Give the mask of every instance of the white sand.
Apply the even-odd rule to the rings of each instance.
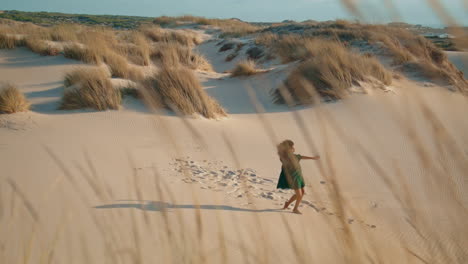
[[[122,110],[101,112],[87,111],[55,111],[62,89],[63,72],[79,63],[59,57],[42,57],[21,49],[10,51],[0,50],[0,79],[17,83],[34,105],[30,112],[0,117],[0,205],[0,258],[3,263],[18,263],[27,252],[31,252],[31,263],[39,263],[53,249],[53,263],[131,263],[131,249],[138,249],[144,263],[167,263],[168,258],[178,264],[199,254],[206,256],[205,263],[244,263],[247,259],[254,263],[288,263],[301,262],[295,254],[284,223],[290,224],[296,241],[310,263],[345,263],[336,249],[336,235],[344,231],[326,190],[329,185],[320,169],[331,164],[345,200],[346,221],[360,242],[373,238],[372,245],[394,263],[417,262],[403,254],[402,241],[416,252],[424,252],[422,243],[405,219],[404,211],[354,142],[359,142],[393,180],[398,181],[394,165],[398,164],[413,193],[419,212],[434,229],[440,230],[448,241],[458,241],[459,248],[468,248],[468,241],[458,229],[452,215],[446,215],[454,203],[443,193],[427,195],[421,189],[431,169],[421,165],[410,140],[398,120],[408,121],[432,156],[450,165],[450,158],[437,153],[430,129],[416,103],[415,97],[427,101],[461,148],[468,155],[468,126],[466,97],[434,87],[421,87],[406,81],[394,82],[395,93],[376,92],[372,95],[358,95],[341,102],[292,111],[268,102],[268,91],[283,79],[288,66],[283,66],[270,72],[249,78],[231,78],[219,73],[199,73],[206,90],[226,107],[231,116],[224,120],[183,119],[170,115],[153,115],[135,99],[127,99]],[[322,161],[301,161],[307,185],[301,216],[277,210],[291,193],[275,190],[280,165],[273,143],[288,138],[296,143],[296,152],[306,155],[321,154]],[[263,117],[273,130],[267,132],[245,89],[246,84],[252,86],[267,112]],[[34,224],[20,197],[15,196],[7,179],[14,182],[35,209],[39,223]],[[467,181],[462,172],[449,169],[448,173],[455,178],[464,203],[468,203]],[[87,152],[97,174],[89,177],[100,187],[94,192],[85,175],[92,175],[93,169],[86,161]],[[168,229],[180,247],[171,252],[166,235]],[[215,69],[229,69],[231,65],[221,65],[221,55],[206,54],[216,61]],[[239,178],[245,172],[251,204]],[[114,245],[112,257],[105,255],[106,241]],[[299,128],[295,113],[304,119],[307,131]],[[348,139],[333,129],[334,120]],[[72,176],[67,176],[60,168],[61,161]],[[156,188],[155,180],[163,185],[163,193]],[[308,138],[314,142],[316,149],[310,149]],[[53,160],[47,149],[57,157],[59,162]],[[266,256],[264,260],[254,259],[256,255]],[[223,240],[227,255],[223,256]],[[135,237],[131,230],[139,230]],[[265,255],[257,250],[266,249]]]

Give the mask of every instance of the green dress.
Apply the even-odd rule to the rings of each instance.
[[[277,188],[282,189],[299,189],[304,187],[305,183],[303,178],[301,168],[299,164],[299,167],[296,169],[287,174],[285,170],[284,166],[282,166],[280,176],[278,181]],[[294,155],[298,160],[298,164],[301,159],[301,155],[298,154]],[[292,176],[288,180],[288,174]]]

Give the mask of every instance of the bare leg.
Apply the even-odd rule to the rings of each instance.
[[[296,200],[296,194],[295,194],[286,202],[285,203],[285,204],[283,208],[283,209],[287,209],[290,204],[294,201]]]
[[[302,192],[303,197],[305,194],[305,192],[304,187],[301,188]]]
[[[302,199],[303,193],[302,195],[302,190],[300,189],[295,189],[297,200],[296,198],[296,202],[295,205],[293,209],[293,213],[300,214],[302,214],[298,209],[300,203]]]

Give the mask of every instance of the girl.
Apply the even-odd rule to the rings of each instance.
[[[295,193],[289,200],[285,202],[283,209],[287,209],[292,202],[296,201],[295,205],[293,209],[293,213],[301,214],[298,208],[304,194],[305,194],[304,189],[305,183],[302,174],[301,167],[299,163],[300,159],[309,159],[318,160],[321,156],[316,156],[312,157],[302,156],[298,154],[294,154],[295,150],[293,141],[289,140],[285,140],[277,146],[278,152],[282,166],[281,173],[278,181],[277,188],[286,189],[294,189]]]

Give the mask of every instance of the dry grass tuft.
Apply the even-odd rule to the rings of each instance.
[[[24,44],[24,40],[21,38],[16,37],[15,35],[11,35],[6,33],[0,33],[0,49],[13,49],[17,47],[25,45]]]
[[[64,56],[67,58],[73,59],[85,62],[86,63],[98,64],[98,63],[102,62],[101,54],[97,52],[97,50],[86,47],[82,45],[78,44],[74,44],[68,45],[64,47]]]
[[[109,51],[104,54],[103,55],[103,60],[109,67],[112,77],[128,78],[129,72],[129,65],[127,60],[122,56],[112,51]]]
[[[56,41],[69,41],[74,42],[78,41],[77,32],[83,29],[80,26],[71,24],[60,24],[56,26],[55,26],[50,29],[50,36],[51,40]]]
[[[255,43],[270,49],[270,52],[275,54],[279,56],[284,64],[286,63],[298,60],[302,60],[310,58],[314,55],[312,51],[316,42],[316,39],[314,39],[294,34],[281,35],[277,35],[270,33],[263,33],[256,38]]]
[[[177,67],[180,65],[185,66],[191,69],[196,70],[209,71],[213,71],[212,65],[209,63],[205,57],[189,48],[181,45],[165,43],[161,43],[156,46],[153,52],[152,57],[157,63],[170,67]]]
[[[300,36],[292,35],[288,35],[280,38],[277,42],[274,48],[275,53],[279,55],[283,62],[291,62],[293,61],[307,59],[313,56],[313,51],[316,43],[313,39],[305,38]]]
[[[67,110],[89,108],[95,109],[100,111],[110,109],[118,109],[121,103],[121,96],[119,91],[113,88],[107,72],[103,69],[89,68],[78,68],[66,74],[64,83],[66,87],[59,109],[63,110]]]
[[[0,113],[4,113],[9,114],[13,113],[20,112],[28,111],[30,107],[30,103],[27,100],[24,95],[15,85],[11,84],[4,84],[0,86]]]
[[[127,58],[128,56],[129,60],[138,65],[146,66],[150,65],[151,60],[150,58],[151,50],[151,46],[150,44],[143,34],[139,32],[134,32],[131,37],[131,41],[134,45],[130,48],[126,50]]]
[[[112,77],[116,77],[121,78],[135,80],[135,81],[143,79],[143,73],[139,69],[134,67],[128,63],[127,59],[123,56],[115,52],[110,50],[103,54],[103,59],[104,63],[106,63],[110,70]]]
[[[145,26],[139,29],[143,34],[151,40],[155,42],[176,42],[182,45],[189,46],[200,44],[201,40],[199,36],[194,32],[187,30],[176,30],[164,29],[157,26]]]
[[[264,32],[266,33],[261,33],[254,39],[255,44],[270,47],[273,45],[274,41],[275,41],[278,39],[278,35],[270,32]]]
[[[26,47],[28,47],[32,52],[45,56],[55,56],[59,54],[60,50],[57,48],[50,45],[45,41],[37,38],[31,37],[33,38],[27,37],[25,43]]]
[[[64,81],[64,85],[65,87],[69,87],[78,84],[83,80],[87,78],[89,78],[89,76],[93,76],[93,78],[110,78],[111,76],[110,72],[105,69],[107,68],[92,66],[94,67],[88,66],[90,67],[79,67],[73,70],[66,73],[65,76]]]
[[[289,76],[285,82],[285,87],[291,95],[295,102],[303,104],[313,103],[313,94],[305,88],[305,84],[314,87],[321,97],[334,100],[342,98],[347,94],[347,89],[354,85],[359,85],[359,82],[375,79],[386,85],[391,84],[392,76],[375,58],[363,56],[349,51],[339,43],[330,41],[318,40],[308,45],[308,51],[316,55],[311,58],[301,63]],[[279,89],[274,92],[275,102],[280,103],[286,103]]]
[[[145,86],[146,91],[145,95],[147,103],[154,105],[166,107],[185,115],[189,115],[198,113],[207,118],[215,118],[219,116],[225,116],[226,114],[223,108],[212,98],[204,91],[198,80],[191,70],[184,68],[173,68],[165,67],[157,74],[145,81]]]
[[[447,84],[452,86],[460,92],[468,96],[468,81],[464,77],[462,72],[456,68],[453,64],[449,63],[444,63],[443,66],[438,66],[432,63],[408,62],[403,64],[397,68],[402,72],[415,73],[434,82],[439,83],[443,85]]]
[[[246,61],[239,62],[231,72],[231,77],[244,76],[250,76],[255,74],[259,72],[254,61],[250,60],[244,60]]]

